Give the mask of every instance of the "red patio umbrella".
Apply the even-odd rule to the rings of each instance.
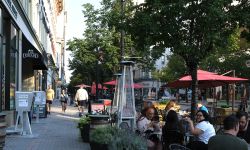
[[[91,87],[91,94],[95,95],[96,93],[96,85],[94,82]],[[107,90],[108,88],[106,86],[102,86],[99,82],[98,86],[98,90],[99,89]]]
[[[133,87],[136,89],[143,88],[143,86],[141,84],[135,83],[134,82]]]
[[[107,82],[103,83],[106,85],[116,85],[117,84],[117,80],[112,80]],[[143,88],[143,86],[142,85],[138,83],[134,83],[133,86],[133,88],[138,89],[139,88]],[[127,85],[126,87],[128,87]]]
[[[79,87],[83,86],[84,88],[88,87],[92,87],[91,86],[84,84],[80,84],[73,87]]]
[[[202,88],[210,87],[214,87],[221,86],[226,84],[230,84],[239,82],[243,81],[247,81],[248,79],[234,77],[219,75],[215,73],[205,71],[201,70],[196,72],[198,73],[197,74],[198,86]],[[167,86],[174,88],[186,87],[190,87],[191,86],[191,82],[192,80],[191,75],[187,75],[173,82],[167,84]]]
[[[107,82],[103,83],[106,85],[116,85],[117,84],[117,80],[112,80]]]

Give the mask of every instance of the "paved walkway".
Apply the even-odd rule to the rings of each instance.
[[[35,120],[32,120],[32,125],[31,123],[33,135],[32,136],[10,135],[6,135],[6,141],[4,150],[90,150],[89,144],[82,142],[77,126],[78,118],[79,120],[77,107],[68,106],[66,113],[62,113],[60,103],[56,100],[52,108],[51,114],[46,118],[40,118],[39,123],[35,123]]]

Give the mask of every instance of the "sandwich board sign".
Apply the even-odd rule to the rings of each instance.
[[[33,92],[28,92],[16,91],[15,95],[16,109],[18,113],[15,127],[15,131],[21,132],[21,135],[25,135],[27,134],[32,135],[32,133],[29,119],[28,112],[31,111],[31,107],[33,102]],[[17,124],[19,123],[20,125]]]

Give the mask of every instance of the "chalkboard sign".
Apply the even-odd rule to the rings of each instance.
[[[35,117],[37,112],[37,109],[39,109],[39,118],[43,118],[47,117],[46,114],[46,105],[39,105],[39,107],[33,107],[33,110],[32,117]]]
[[[30,111],[31,109],[32,104],[33,100],[33,93],[31,92],[26,92],[16,91],[16,95],[15,99],[16,103],[16,110],[19,111]]]

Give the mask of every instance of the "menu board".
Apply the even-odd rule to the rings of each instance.
[[[31,109],[31,107],[33,99],[33,93],[31,92],[24,92],[16,91],[16,110],[19,111],[30,111]]]

